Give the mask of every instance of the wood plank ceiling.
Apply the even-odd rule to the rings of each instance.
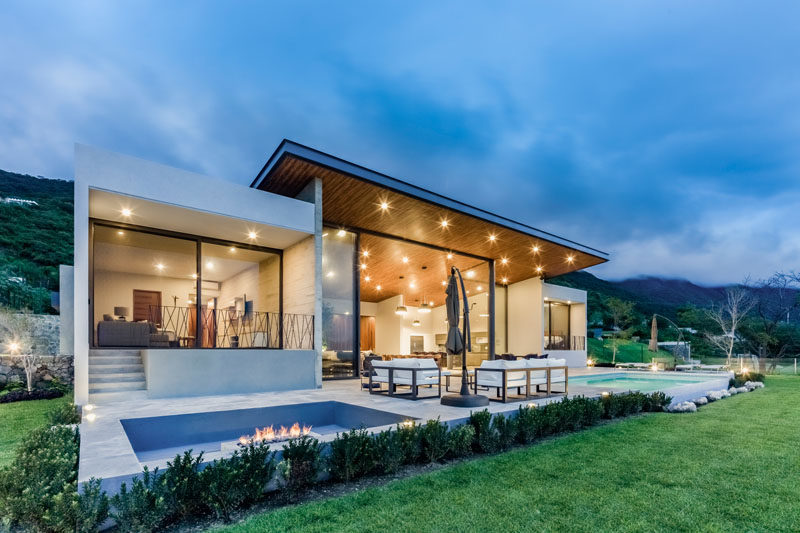
[[[313,177],[321,178],[323,183],[323,218],[326,224],[356,231],[360,229],[419,243],[424,243],[457,253],[495,259],[497,284],[504,280],[509,284],[536,276],[550,278],[605,262],[606,258],[528,234],[446,207],[365,181],[287,154],[273,168],[259,187],[263,190],[291,197],[297,196]],[[447,272],[446,253],[417,246],[405,248],[396,243],[384,244],[362,232],[362,246],[370,252],[370,271],[376,274],[381,266],[398,279],[404,270],[397,270],[396,255],[402,253],[414,258],[413,265],[426,266],[436,275],[431,278],[441,283],[442,272]],[[465,266],[474,266],[475,259],[463,258]],[[382,279],[389,291],[392,285],[389,279]],[[425,282],[426,291],[432,286]]]

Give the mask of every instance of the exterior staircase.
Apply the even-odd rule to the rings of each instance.
[[[91,349],[89,353],[89,394],[113,393],[146,390],[146,382],[140,350],[130,349]]]

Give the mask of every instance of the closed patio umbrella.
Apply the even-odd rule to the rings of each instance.
[[[446,348],[449,354],[461,353],[462,367],[462,380],[460,394],[447,394],[441,398],[441,404],[449,406],[471,408],[488,405],[489,401],[487,397],[475,394],[469,394],[468,373],[466,362],[466,351],[471,350],[470,339],[469,308],[464,285],[460,272],[455,267],[451,267],[451,274],[447,285],[445,306],[447,314],[448,328],[448,334],[446,342]],[[458,327],[460,307],[459,297],[463,298],[463,334]]]
[[[653,315],[651,326],[651,332],[649,346],[649,351],[654,352],[658,352],[658,329],[656,317],[657,316]]]

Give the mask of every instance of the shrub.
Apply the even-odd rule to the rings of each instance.
[[[352,429],[348,432],[337,434],[336,438],[330,443],[330,455],[328,459],[329,470],[332,477],[343,481],[349,481],[368,474],[373,469],[375,458],[375,450],[373,440],[364,428],[356,430]]]
[[[474,445],[474,450],[485,453],[492,453],[497,451],[499,446],[497,433],[491,422],[492,416],[488,409],[470,413],[469,422],[472,426],[475,432]]]
[[[109,501],[105,492],[101,490],[101,481],[92,477],[89,482],[84,483],[80,493],[74,490],[66,490],[55,497],[55,506],[54,517],[56,521],[55,530],[59,531],[81,533],[89,533],[96,532],[101,524],[107,519],[109,511]]]
[[[470,424],[462,424],[450,430],[448,434],[448,448],[449,456],[455,458],[465,457],[471,454],[473,442],[475,435],[475,429]]]
[[[77,485],[77,466],[79,446],[79,437],[76,429],[64,425],[51,428],[40,428],[32,431],[18,448],[13,462],[8,466],[0,470],[0,516],[24,530],[59,530],[60,519],[55,509],[57,505],[57,497],[62,493],[75,493]]]
[[[200,475],[199,468],[202,461],[203,452],[193,459],[190,449],[182,454],[178,454],[173,461],[167,463],[167,467],[162,476],[165,504],[171,517],[180,519],[196,513],[205,507],[202,481]]]
[[[21,401],[49,399],[59,398],[64,396],[64,393],[55,389],[35,389],[29,393],[26,389],[17,389],[0,395],[0,404]]]
[[[752,381],[763,382],[765,377],[764,374],[756,372],[751,372],[743,373],[735,373],[733,378],[730,379],[729,383],[729,387],[742,387],[748,381]]]
[[[64,394],[66,394],[71,391],[71,387],[63,382],[57,377],[53,377],[53,379],[47,383],[47,388],[60,391]]]
[[[398,424],[397,429],[404,452],[404,464],[412,464],[417,462],[420,458],[422,454],[422,448],[420,427],[414,422],[403,424]]]
[[[599,422],[603,415],[603,407],[599,400],[587,398],[582,396],[572,398],[572,400],[579,408],[581,414],[580,427],[584,428],[594,426]]]
[[[317,439],[306,436],[288,441],[283,447],[283,467],[281,472],[289,498],[294,498],[316,481],[321,469],[321,445]]]
[[[516,417],[517,423],[517,438],[520,443],[524,444],[528,444],[533,442],[539,434],[539,412],[538,408],[529,406],[520,406]]]
[[[234,510],[248,501],[254,501],[262,495],[267,485],[272,479],[276,470],[275,453],[270,451],[269,446],[264,443],[256,444],[251,443],[246,447],[236,451],[231,457],[214,461],[203,469],[200,476],[205,495],[206,503],[218,518],[228,522]]]
[[[507,417],[499,413],[492,418],[491,428],[496,436],[496,444],[498,449],[502,450],[506,450],[513,444],[516,439],[517,433],[517,427],[516,420],[511,417]]]
[[[671,403],[672,398],[668,396],[665,393],[657,391],[646,396],[642,410],[645,412],[660,412]]]
[[[117,524],[118,531],[136,533],[147,533],[159,527],[164,521],[168,513],[168,508],[165,502],[162,483],[159,477],[157,468],[152,472],[145,466],[141,476],[133,477],[130,492],[126,483],[122,483],[119,493],[112,497],[111,504],[113,508],[110,514]]]
[[[538,436],[547,436],[557,434],[560,430],[562,424],[559,409],[557,403],[551,403],[537,408],[538,420]]]
[[[430,463],[436,462],[441,460],[447,455],[449,446],[448,433],[448,426],[440,421],[438,416],[436,420],[428,420],[426,424],[420,427],[420,435],[423,457]]]
[[[62,404],[61,406],[52,410],[47,413],[48,420],[50,425],[64,425],[79,424],[81,421],[81,416],[76,405],[72,404]]]
[[[375,457],[374,467],[376,472],[384,474],[392,474],[397,472],[405,462],[406,452],[400,431],[385,430],[374,436],[373,437],[373,442]]]

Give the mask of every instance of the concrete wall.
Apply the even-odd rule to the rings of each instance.
[[[179,350],[149,349],[141,351],[146,376],[148,397],[155,398],[278,391],[316,388],[315,370],[317,355],[314,350],[204,349],[185,349]]]
[[[74,355],[74,268],[69,265],[60,265],[59,268],[60,283],[59,287],[60,295],[60,303],[59,314],[60,318],[59,339],[59,355]],[[72,376],[69,381],[72,382]]]
[[[543,341],[543,281],[539,278],[531,278],[508,286],[508,351],[513,354],[522,355],[529,353],[542,353]]]
[[[315,253],[314,249],[315,237],[310,235],[309,237],[284,250],[283,261],[284,272],[283,276],[284,288],[284,303],[284,313],[314,315],[316,297],[315,286]]]

